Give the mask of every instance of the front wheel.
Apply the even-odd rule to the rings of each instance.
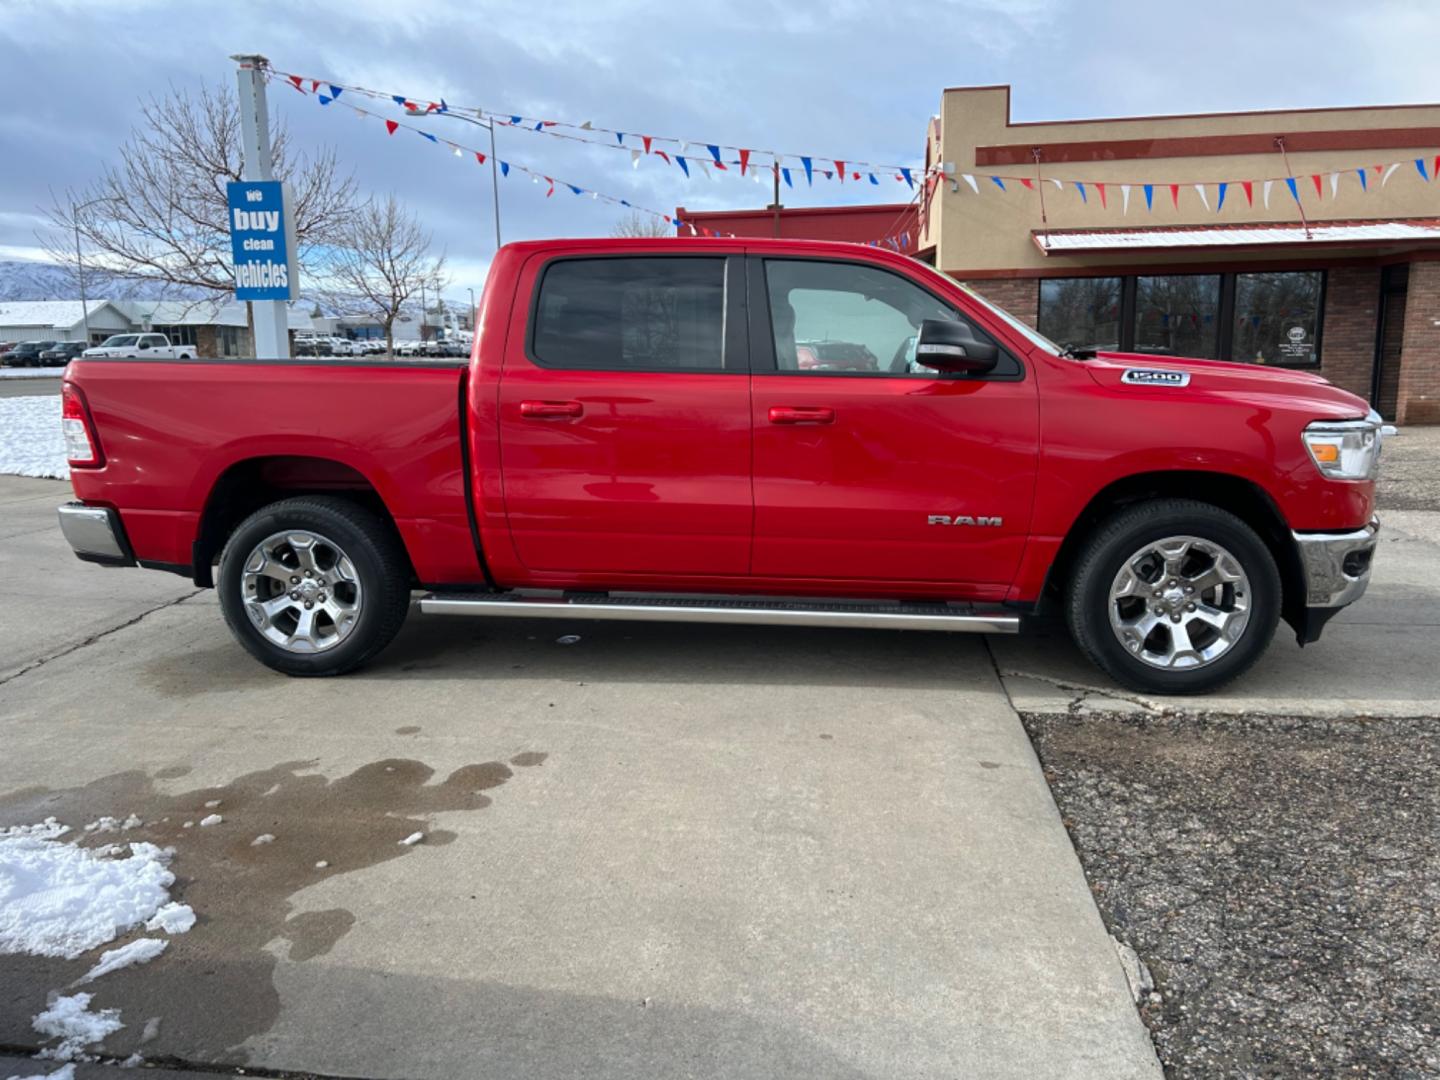
[[[409,608],[410,572],[404,549],[389,522],[345,499],[329,497],[297,497],[267,506],[248,517],[229,538],[221,557],[217,585],[226,622],[238,641],[262,663],[285,674],[301,676],[338,675],[362,665],[386,646],[402,626]]]
[[[1281,607],[1281,582],[1273,557],[1262,539],[1240,518],[1208,503],[1166,498],[1135,505],[1112,516],[1089,537],[1080,553],[1067,597],[1067,621],[1078,647],[1099,667],[1127,687],[1161,695],[1206,693],[1241,675],[1258,659],[1273,638]]]

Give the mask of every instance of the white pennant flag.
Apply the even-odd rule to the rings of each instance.
[[[463,157],[462,151],[460,147],[454,145],[453,150],[454,156],[459,157]]]
[[[1122,214],[1128,214],[1128,205],[1130,194],[1131,184],[1121,184],[1120,187],[1122,195]]]
[[[1210,211],[1210,207],[1204,184],[1194,184],[1193,186],[1206,210]]]
[[[1061,180],[1054,178],[1049,178],[1050,182],[1059,190],[1063,190],[1063,183]]]
[[[978,194],[978,188],[974,175],[968,174],[962,174],[962,178],[966,181],[973,192]]]
[[[585,130],[588,131],[592,130],[592,124],[589,120],[585,120],[580,126],[581,130]]]
[[[708,162],[700,158],[695,158],[692,163],[699,168],[702,174],[708,179],[713,181],[715,177],[710,168]]]
[[[637,168],[642,156],[641,151],[632,149],[630,152],[632,163],[632,168]]]
[[[1274,180],[1265,180],[1262,187],[1264,207],[1268,210],[1271,190],[1273,185]]]
[[[1393,163],[1387,167],[1382,177],[1382,188],[1396,170],[1400,169],[1401,163]]]
[[[1338,186],[1340,175],[1337,171],[1330,174],[1330,184],[1332,199],[1336,198],[1338,194]]]

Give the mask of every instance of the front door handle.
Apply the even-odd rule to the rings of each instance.
[[[803,407],[773,406],[768,411],[769,422],[776,424],[832,424],[835,419],[835,410],[827,407]]]
[[[575,418],[583,415],[583,404],[577,401],[540,401],[528,400],[520,402],[520,412],[522,417],[536,419]]]

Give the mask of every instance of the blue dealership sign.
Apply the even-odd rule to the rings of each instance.
[[[298,287],[297,247],[286,185],[279,181],[240,181],[227,184],[228,208],[237,301],[287,301],[296,298]]]

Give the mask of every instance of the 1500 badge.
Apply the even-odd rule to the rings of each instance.
[[[929,515],[927,521],[928,525],[957,526],[977,526],[1002,527],[1003,519],[998,516],[971,516]]]
[[[1191,376],[1188,372],[1160,369],[1138,369],[1132,368],[1125,371],[1120,379],[1123,384],[1184,387],[1188,385]]]

